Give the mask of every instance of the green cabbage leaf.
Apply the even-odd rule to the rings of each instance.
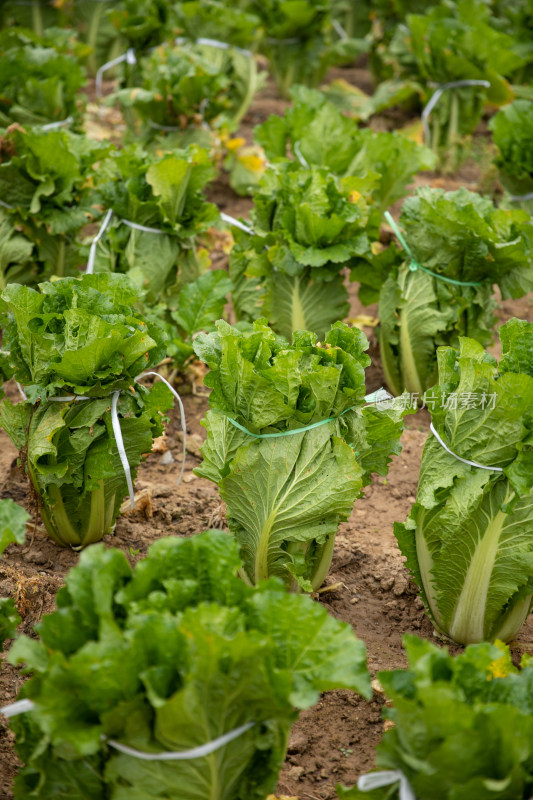
[[[336,322],[321,344],[312,332],[297,331],[291,346],[260,320],[243,333],[220,320],[216,333],[196,337],[194,344],[196,353],[211,368],[204,382],[212,389],[206,418],[207,440],[202,449],[203,461],[195,473],[216,483],[227,508],[228,528],[239,544],[247,579],[253,583],[276,574],[292,589],[318,589],[327,576],[333,552],[335,535],[340,522],[348,518],[354,502],[374,471],[386,475],[391,455],[399,452],[403,412],[393,408],[381,410],[365,403],[364,369],[369,363],[366,338],[358,329]]]
[[[485,346],[492,342],[496,303],[494,292],[496,285],[504,299],[521,297],[533,289],[533,233],[527,212],[517,209],[510,211],[495,208],[490,200],[463,188],[452,192],[425,187],[404,202],[398,225],[416,261],[423,269],[412,269],[411,258],[394,244],[375,256],[361,260],[352,270],[352,279],[361,282],[361,298],[366,302],[379,300],[380,350],[388,388],[396,395],[405,390],[422,396],[436,380],[437,346],[456,346],[460,336],[472,337]]]
[[[455,657],[429,642],[407,634],[403,639],[409,668],[378,673],[378,679],[392,707],[385,708],[385,716],[394,723],[385,733],[377,751],[378,769],[400,770],[408,780],[417,800],[529,800],[533,791],[533,706],[532,702],[533,666],[529,657],[524,657],[521,671],[513,665],[509,649],[500,643],[471,645]],[[338,797],[347,800],[398,800],[400,787],[397,783],[368,792],[338,787]]]
[[[15,784],[15,798],[51,798],[59,785],[69,798],[99,800],[106,795],[121,800],[262,800],[274,789],[286,752],[290,730],[300,711],[316,704],[322,692],[341,687],[371,696],[364,646],[348,625],[335,619],[309,597],[288,595],[278,580],[250,588],[236,576],[240,563],[236,545],[226,533],[211,531],[187,539],[171,537],[154,542],[147,556],[132,569],[122,551],[97,545],[85,551],[58,594],[58,609],[39,624],[39,639],[20,638],[9,653],[12,663],[24,662],[32,675],[22,692],[36,704],[32,712],[13,719],[17,750],[25,766]],[[249,722],[254,724],[237,738],[205,757],[176,761],[146,761],[115,751],[105,738],[148,753],[186,750],[209,742]]]
[[[117,408],[125,448],[133,476],[143,456],[151,450],[153,438],[162,433],[164,419],[162,415],[172,404],[171,392],[161,383],[148,390],[134,380],[144,370],[155,366],[165,354],[165,333],[158,325],[146,322],[134,309],[139,295],[126,276],[99,274],[41,284],[38,290],[10,283],[1,296],[8,306],[8,321],[4,341],[16,379],[24,386],[27,400],[14,404],[6,397],[0,405],[0,423],[17,448],[38,497],[41,517],[51,537],[61,545],[81,546],[100,539],[113,528],[127,485],[112,426],[111,405],[113,393],[119,392]]]
[[[533,591],[533,324],[513,319],[500,329],[503,356],[499,364],[475,340],[462,338],[458,349],[440,348],[438,354],[439,382],[428,395],[433,424],[440,437],[455,455],[490,469],[469,465],[447,452],[433,434],[429,436],[423,452],[417,497],[406,524],[395,525],[395,532],[408,566],[420,588],[428,612],[439,631],[461,644],[496,640],[512,641],[531,610]]]

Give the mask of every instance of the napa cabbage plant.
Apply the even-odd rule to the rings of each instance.
[[[124,88],[109,97],[109,104],[117,101],[125,109],[134,111],[142,125],[142,133],[145,143],[164,135],[166,145],[180,146],[194,141],[208,145],[212,143],[208,128],[236,128],[249,107],[256,92],[263,82],[257,70],[255,58],[235,48],[225,49],[202,44],[183,42],[179,44],[162,44],[141,59],[139,83],[133,88]]]
[[[111,153],[99,170],[95,184],[95,191],[103,207],[114,214],[96,249],[94,268],[96,272],[118,272],[127,274],[145,293],[146,300],[151,306],[162,301],[172,307],[180,288],[207,270],[210,264],[206,249],[200,246],[199,237],[218,222],[219,216],[215,205],[205,199],[205,188],[215,175],[207,152],[195,146],[157,156],[148,154],[137,146],[130,146]]]
[[[205,199],[204,191],[214,172],[207,152],[195,146],[158,157],[147,154],[138,147],[131,146],[115,152],[101,165],[95,187],[100,203],[114,215],[95,249],[94,272],[126,273],[143,294],[143,311],[166,327],[169,336],[168,353],[180,365],[193,354],[192,337],[198,330],[211,330],[215,320],[222,316],[231,282],[224,270],[209,271],[210,261],[207,249],[201,243],[201,237],[220,219],[216,207]]]
[[[356,638],[350,626],[330,616],[324,608],[307,597],[287,594],[281,582],[272,580],[252,589],[236,576],[240,563],[236,545],[225,533],[212,531],[187,538],[162,538],[151,546],[147,556],[132,569],[122,551],[97,545],[82,553],[79,565],[70,571],[58,596],[58,610],[44,618],[38,627],[39,639],[20,638],[9,653],[12,663],[24,662],[32,675],[21,692],[34,703],[33,711],[12,719],[17,751],[24,766],[15,782],[15,798],[51,797],[60,790],[72,797],[99,800],[107,796],[122,800],[263,800],[274,789],[285,757],[291,726],[301,711],[317,703],[322,692],[340,687],[370,697],[371,691],[363,643]],[[115,749],[116,744],[151,754],[187,751],[242,728],[239,735],[208,755],[180,760],[146,761]]]
[[[153,439],[163,432],[164,413],[172,404],[171,393],[162,383],[148,389],[135,382],[136,376],[159,362],[165,353],[165,333],[155,324],[146,322],[134,308],[140,295],[125,275],[90,275],[42,284],[36,289],[10,283],[1,296],[8,307],[8,318],[3,345],[9,352],[15,378],[24,387],[26,399],[15,404],[5,397],[0,406],[0,424],[20,451],[21,463],[31,482],[44,526],[57,544],[79,548],[100,539],[112,530],[122,501],[127,492],[127,482],[113,426],[111,407],[115,402],[127,458],[133,475],[146,453],[150,452]]]
[[[287,95],[290,88],[294,83],[316,86],[321,82],[329,66],[353,60],[368,48],[364,39],[339,37],[332,24],[331,7],[329,0],[302,0],[296,3],[289,0],[250,0],[246,8],[260,18],[264,33],[261,43],[261,51],[268,57],[271,72],[281,93]]]
[[[501,181],[505,189],[511,196],[511,200],[530,212],[533,211],[533,108],[531,101],[518,99],[500,109],[496,115],[489,121],[489,127],[492,131],[493,141],[498,149],[498,154],[495,160],[498,167]]]
[[[38,266],[34,260],[34,246],[30,239],[16,229],[9,214],[0,207],[0,288],[4,289],[7,283],[15,282],[25,284],[35,283],[38,279]]]
[[[525,62],[511,36],[504,32],[495,30],[490,23],[490,11],[486,3],[479,0],[460,0],[456,3],[436,5],[425,13],[408,14],[404,23],[398,26],[388,49],[390,68],[396,78],[415,82],[422,93],[422,106],[427,104],[438,86],[456,81],[472,80],[489,82],[489,87],[480,85],[455,87],[444,92],[431,112],[429,119],[430,138],[428,142],[437,151],[446,151],[446,157],[452,167],[457,161],[461,139],[474,131],[481,118],[485,105],[498,106],[509,102],[513,96],[508,79]]]
[[[533,595],[533,386],[533,323],[512,319],[500,329],[502,357],[499,363],[474,339],[461,338],[458,350],[444,346],[438,350],[439,382],[431,391],[432,422],[437,435],[430,434],[424,448],[416,501],[406,523],[394,528],[408,567],[420,588],[428,612],[437,629],[456,642],[463,644],[499,639],[510,642],[519,631],[531,608]]]
[[[369,345],[363,333],[338,321],[320,343],[310,331],[296,331],[292,344],[277,336],[262,320],[243,332],[220,320],[216,333],[199,335],[194,342],[195,352],[210,367],[204,383],[210,388],[209,409],[203,422],[208,435],[202,450],[203,461],[195,473],[216,483],[226,505],[229,530],[239,544],[246,579],[253,584],[272,575],[280,576],[292,590],[317,590],[324,581],[330,568],[336,532],[341,521],[347,519],[363,486],[370,482],[370,473],[386,474],[391,455],[399,453],[403,411],[393,408],[381,409],[365,403],[365,368],[371,362],[365,351]]]
[[[59,24],[59,9],[49,0],[43,2],[40,0],[29,0],[28,2],[20,3],[3,3],[0,9],[0,20],[2,27],[7,30],[9,27],[20,26],[31,31],[36,35],[42,37],[46,29]]]
[[[172,6],[165,0],[122,0],[106,12],[126,48],[132,48],[139,55],[158,45],[169,38],[173,30],[172,24],[173,14]],[[124,68],[135,67],[126,63]]]
[[[175,35],[173,20],[173,5],[164,0],[122,0],[118,3],[113,3],[105,12],[106,22],[110,22],[116,33],[123,58],[118,68],[120,87],[138,87],[141,79],[141,65],[143,58],[162,43],[172,41]],[[129,106],[123,106],[123,112],[128,128],[134,131],[136,114]]]
[[[529,0],[517,0],[511,4],[501,0],[491,0],[491,22],[492,26],[512,36],[515,42],[515,49],[524,58],[524,63],[512,77],[514,87],[527,86],[531,78],[533,63],[533,43],[531,39],[531,31],[533,27],[533,3]]]
[[[79,241],[83,227],[99,215],[94,207],[90,187],[98,161],[109,152],[109,146],[89,140],[84,136],[64,130],[43,131],[38,129],[25,130],[14,124],[0,138],[0,191],[2,216],[0,223],[2,278],[7,282],[16,278],[24,282],[32,282],[54,275],[60,277],[77,274],[84,261],[79,249]]]
[[[407,186],[418,171],[431,169],[436,166],[437,158],[431,150],[395,132],[376,132],[368,128],[360,129],[354,120],[346,116],[320,91],[301,86],[294,86],[290,93],[293,102],[283,116],[273,115],[254,129],[254,138],[263,148],[268,159],[273,160],[292,156],[304,166],[324,167],[340,177],[349,176],[372,177],[365,195],[372,207],[372,229],[374,238],[378,239],[382,213],[407,193]]]
[[[421,800],[529,800],[533,792],[533,709],[531,689],[533,678],[533,665],[529,656],[523,656],[521,671],[514,666],[509,649],[500,643],[471,645],[455,657],[431,643],[409,635],[403,638],[409,668],[378,673],[378,679],[389,702],[385,712],[386,718],[394,723],[387,729],[377,749],[377,768],[394,771],[387,786],[368,791],[338,787],[338,797],[348,800],[395,800],[404,796],[398,781],[398,770],[409,780],[412,796]]]
[[[191,40],[202,38],[210,39],[243,49],[255,50],[262,33],[260,18],[247,7],[247,3],[230,6],[221,0],[185,0],[174,6],[174,20],[183,34]]]
[[[473,337],[485,346],[492,342],[492,330],[496,321],[494,287],[498,286],[503,299],[521,297],[533,288],[533,233],[526,211],[496,209],[490,200],[463,188],[452,192],[425,187],[404,202],[399,223],[408,252],[394,244],[367,260],[361,261],[352,271],[352,279],[361,283],[360,296],[364,303],[379,300],[379,335],[381,359],[388,387],[396,395],[405,390],[421,396],[436,380],[437,347],[444,345],[455,346],[461,336]]]
[[[8,545],[13,543],[20,544],[24,543],[26,528],[26,523],[29,519],[29,514],[19,505],[11,499],[0,500],[0,558]],[[13,598],[0,597],[0,653],[5,641],[13,637],[20,620]]]
[[[370,253],[367,229],[371,210],[366,198],[366,188],[373,179],[369,176],[337,178],[327,168],[311,167],[307,169],[295,162],[285,161],[272,166],[265,173],[254,196],[254,206],[251,217],[254,228],[253,234],[235,233],[236,243],[230,255],[230,276],[234,284],[232,300],[238,320],[250,321],[265,316],[275,330],[289,339],[295,330],[311,330],[322,336],[332,323],[346,316],[349,306],[343,270],[355,264],[355,257]]]
[[[73,125],[80,126],[83,107],[80,98],[79,90],[86,82],[85,72],[74,55],[59,51],[29,32],[5,29],[0,35],[0,127],[6,127],[15,122],[25,126],[43,125],[69,119]]]

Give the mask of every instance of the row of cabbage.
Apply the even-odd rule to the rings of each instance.
[[[300,711],[316,703],[320,692],[336,688],[350,689],[369,699],[372,694],[363,645],[347,625],[336,620],[305,596],[287,594],[275,579],[250,588],[235,575],[241,559],[228,536],[213,531],[185,539],[164,539],[151,546],[148,556],[132,569],[121,551],[94,546],[84,553],[58,596],[58,610],[42,619],[38,639],[19,637],[8,656],[13,663],[25,663],[32,676],[21,692],[32,711],[12,718],[19,756],[25,765],[15,782],[15,798],[51,798],[65,792],[73,800],[100,800],[104,797],[151,800],[265,798],[274,788],[286,751],[291,726]],[[531,793],[532,727],[531,684],[533,673],[530,659],[524,657],[521,671],[513,665],[508,648],[500,644],[471,645],[455,659],[428,641],[405,636],[408,669],[378,673],[377,691],[388,698],[385,716],[394,723],[386,732],[376,754],[381,772],[360,777],[358,789],[337,788],[339,798],[384,800],[396,797],[527,800]],[[140,759],[116,745],[154,756],[191,749],[234,731],[239,735],[207,754],[174,761]],[[4,500],[0,506],[0,548],[24,530],[24,511]]]
[[[2,8],[2,26],[20,25],[41,36],[51,27],[56,35],[65,29],[78,40],[78,51],[91,73],[129,47],[142,52],[178,33],[194,38],[209,37],[267,55],[280,89],[287,90],[295,82],[317,86],[329,65],[348,63],[361,53],[368,53],[371,71],[376,84],[400,79],[413,81],[428,89],[431,81],[441,83],[456,79],[496,77],[497,73],[523,84],[530,73],[533,56],[530,38],[531,8],[528,0],[517,0],[511,7],[497,0],[456,0],[452,2],[427,4],[419,0],[305,0],[295,3],[284,0],[240,0],[228,7],[219,0],[186,0],[181,3],[161,0],[47,0],[16,0]]]
[[[225,217],[204,196],[215,173],[209,151],[192,144],[186,149],[147,151],[135,144],[119,148],[68,131],[12,126],[1,136],[0,187],[3,199],[0,214],[1,282],[31,285],[49,277],[76,275],[90,261],[92,271],[127,273],[145,297],[145,313],[165,325],[171,341],[167,351],[180,365],[193,354],[192,336],[221,316],[229,288],[237,319],[247,322],[265,316],[274,329],[289,338],[294,330],[309,329],[322,336],[334,321],[345,318],[350,307],[344,281],[346,270],[360,284],[359,295],[364,305],[379,301],[381,355],[389,388],[397,395],[404,389],[421,394],[436,380],[436,345],[455,344],[462,334],[489,345],[494,321],[494,286],[498,285],[503,298],[518,298],[531,289],[532,235],[528,211],[509,199],[497,208],[489,199],[463,189],[452,193],[423,187],[403,204],[399,224],[405,235],[399,245],[384,239],[382,225],[385,210],[404,196],[415,173],[436,165],[432,151],[397,134],[361,129],[317,91],[299,87],[293,90],[293,104],[283,117],[273,116],[254,130],[269,163],[253,189],[254,205],[250,221],[235,228],[229,274],[210,270],[209,252],[215,231]],[[526,132],[532,115],[528,101],[514,101],[494,116],[493,127],[513,137],[510,154],[522,153],[520,131]],[[505,143],[501,144],[502,175],[512,176],[516,163],[505,157]],[[86,231],[91,221],[103,226],[96,245]]]
[[[97,89],[101,91],[102,77],[119,74],[120,89],[110,100],[122,103],[131,132],[149,142],[171,132],[174,146],[202,138],[202,123],[227,131],[239,123],[266,74],[260,70],[258,52],[265,55],[285,95],[295,83],[319,86],[331,64],[350,65],[358,53],[367,51],[377,89],[371,97],[338,78],[325,87],[330,99],[352,118],[364,122],[377,113],[399,108],[410,117],[423,113],[425,142],[441,155],[443,164],[457,165],[466,136],[473,132],[485,109],[499,107],[514,99],[531,101],[529,82],[533,51],[528,35],[532,14],[527,0],[513,4],[513,10],[489,0],[458,0],[427,8],[417,0],[401,3],[378,2],[368,5],[342,0],[303,0],[297,3],[275,1],[264,3],[246,0],[229,8],[218,0],[192,0],[175,4],[153,0],[74,0],[60,3],[43,3],[24,0],[4,11],[4,23],[18,23],[22,28],[5,29],[0,42],[0,63],[4,83],[0,105],[0,123],[42,124],[72,119],[73,125],[80,124],[81,99],[75,93],[84,85],[87,59],[98,62]],[[102,64],[102,39],[109,45],[116,57]],[[528,178],[527,156],[522,153],[522,176]],[[346,33],[338,19],[346,12]],[[519,188],[518,195],[531,191],[529,175],[528,189]],[[33,22],[38,35],[26,29]],[[37,10],[43,19],[35,22]],[[108,66],[116,72],[102,72]]]
[[[454,658],[428,641],[405,637],[408,669],[379,673],[371,688],[364,647],[348,625],[333,618],[303,591],[318,587],[326,574],[337,524],[346,517],[370,470],[385,472],[391,451],[397,451],[403,409],[364,405],[364,336],[338,322],[321,347],[310,333],[299,332],[292,348],[261,323],[245,334],[220,322],[217,334],[204,335],[197,350],[210,364],[211,408],[206,419],[208,436],[198,474],[218,482],[227,505],[230,534],[210,531],[185,539],[171,537],[156,542],[132,570],[123,552],[96,544],[84,551],[57,597],[58,608],[37,626],[38,638],[18,637],[7,658],[32,674],[22,689],[12,724],[23,768],[15,782],[15,798],[53,798],[63,791],[76,800],[103,798],[262,800],[274,789],[287,749],[291,726],[300,712],[317,702],[321,692],[340,688],[388,700],[384,713],[391,722],[376,753],[380,772],[361,777],[354,789],[338,788],[339,797],[529,800],[532,791],[531,660],[525,656],[518,670],[506,645],[487,643],[499,636],[511,641],[530,608],[533,591],[531,560],[533,345],[533,324],[512,320],[501,329],[502,355],[499,365],[476,341],[462,338],[460,350],[440,348],[439,400],[455,389],[498,394],[496,403],[480,411],[450,409],[432,414],[436,430],[465,455],[492,463],[489,471],[450,455],[431,436],[424,449],[417,501],[407,523],[396,530],[436,628],[459,641],[477,640]],[[26,513],[9,500],[0,505],[0,547],[23,541]],[[315,418],[303,409],[314,393],[324,405],[337,379],[335,416],[303,431],[289,426]],[[245,433],[233,417],[232,393],[258,415],[277,405],[277,421],[258,420],[255,428],[267,434]],[[19,620],[12,601],[2,601],[3,636],[11,636]],[[86,421],[94,400],[56,403]],[[301,408],[289,413],[286,387],[298,393]]]
[[[407,250],[378,241],[382,213],[432,155],[397,136],[361,131],[337,112],[332,128],[340,124],[346,149],[324,135],[335,108],[320,94],[296,90],[292,110],[260,127],[257,136],[272,163],[254,192],[253,228],[246,224],[231,255],[232,301],[241,321],[236,328],[219,321],[230,284],[225,273],[210,273],[196,237],[217,222],[218,213],[202,196],[211,169],[210,155],[196,148],[160,156],[133,147],[113,152],[68,132],[11,129],[2,139],[2,165],[6,197],[6,236],[14,248],[8,264],[35,267],[35,254],[52,252],[40,275],[69,273],[64,225],[77,214],[78,225],[111,209],[113,216],[93,255],[97,274],[41,284],[38,290],[15,284],[4,289],[6,368],[25,387],[24,403],[2,403],[2,424],[17,446],[40,499],[42,520],[57,543],[79,546],[100,539],[113,525],[127,487],[113,425],[112,396],[133,472],[161,428],[172,397],[163,385],[145,390],[136,378],[168,354],[183,359],[195,353],[209,365],[210,409],[205,421],[208,436],[198,473],[219,484],[239,554],[228,538],[209,534],[189,542],[163,541],[133,574],[120,554],[92,548],[72,575],[41,648],[21,639],[11,658],[25,661],[36,675],[25,690],[36,704],[33,713],[16,722],[25,769],[16,787],[20,797],[52,797],[60,784],[91,797],[151,797],[162,780],[169,798],[186,786],[190,797],[262,797],[274,786],[295,711],[316,701],[317,692],[341,686],[369,695],[362,644],[303,597],[285,595],[282,584],[296,592],[319,589],[329,570],[336,530],[374,471],[386,475],[391,454],[398,453],[403,416],[435,381],[438,345],[439,384],[432,390],[435,431],[461,461],[431,438],[426,446],[417,503],[398,537],[436,627],[460,642],[513,637],[531,607],[529,520],[531,485],[532,326],[515,320],[501,330],[503,357],[499,365],[481,347],[491,339],[493,285],[499,285],[504,296],[519,297],[531,288],[531,229],[525,211],[506,211],[472,193],[423,190],[405,204],[400,222]],[[429,646],[411,643],[414,675],[419,655],[438,694],[418,697],[409,688],[403,751],[391,733],[382,763],[406,773],[420,797],[431,796],[422,776],[446,769],[446,747],[461,751],[495,703],[506,719],[491,751],[479,740],[484,755],[505,746],[507,774],[491,760],[465,762],[443,792],[465,790],[502,780],[501,797],[528,797],[530,752],[503,739],[523,720],[528,669],[517,676],[503,651],[482,645],[457,665],[478,664],[476,691],[465,692],[459,667]],[[382,308],[381,347],[390,387],[409,388],[412,393],[387,407],[365,402],[366,339],[359,331],[336,321],[347,313],[342,271],[347,268]],[[223,746],[216,756],[176,765],[144,763],[104,742],[117,738],[143,751],[182,749],[236,729],[243,722],[250,760],[241,760],[244,738]],[[453,741],[457,720],[437,736],[444,752],[407,740],[415,713],[429,715],[439,693],[465,721],[462,738]],[[69,686],[70,698],[85,695],[87,667],[100,676],[79,708],[68,698],[59,715],[56,688]],[[256,664],[264,652],[266,684],[248,685],[234,665]],[[216,702],[226,692],[230,678],[245,688],[237,709]],[[278,622],[302,618],[300,640],[293,643]],[[385,685],[399,705],[410,675]],[[48,179],[53,152],[76,156],[54,160],[69,167]],[[224,645],[235,639],[235,652],[211,650],[216,629]],[[207,550],[230,581],[210,573]],[[193,737],[175,721],[199,722]],[[131,657],[131,678],[126,686],[121,666]],[[392,185],[382,164],[398,164]],[[411,746],[429,766],[413,765]],[[398,317],[397,333],[382,328]],[[467,394],[467,405],[445,402]],[[320,642],[308,641],[314,623]],[[204,680],[217,663],[209,689]]]

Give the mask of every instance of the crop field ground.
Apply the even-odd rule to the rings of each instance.
[[[370,672],[406,666],[401,644],[404,632],[435,639],[432,625],[407,574],[393,532],[394,521],[404,521],[415,498],[422,448],[429,431],[429,415],[424,409],[406,418],[402,455],[394,459],[387,479],[376,476],[337,535],[332,569],[318,599],[334,616],[349,623],[367,646]],[[106,545],[119,547],[132,562],[144,556],[151,542],[163,536],[187,536],[211,528],[225,529],[225,509],[213,484],[192,474],[201,461],[199,449],[206,434],[200,423],[208,407],[203,380],[204,366],[195,362],[178,386],[183,395],[189,436],[184,478],[179,488],[175,483],[181,464],[182,443],[177,408],[171,414],[172,422],[158,447],[140,467],[136,484],[136,510],[119,515],[114,535],[105,537]],[[370,703],[346,690],[327,693],[315,707],[303,713],[292,731],[287,759],[279,781],[278,794],[306,800],[334,800],[336,784],[354,785],[359,775],[374,767],[374,751],[384,729],[381,717],[382,697],[378,692]],[[67,571],[77,563],[78,554],[52,543],[39,523],[23,548],[9,548],[0,564],[0,595],[14,596],[23,620],[20,630],[28,634],[42,615],[53,610],[55,595]],[[32,511],[27,481],[17,462],[17,452],[4,432],[0,432],[0,498],[10,497]],[[464,186],[475,191],[483,181],[496,179],[489,172],[490,156],[469,159],[454,176],[420,173],[415,184],[454,189]],[[258,95],[238,134],[250,141],[252,128],[273,113],[282,113],[286,105],[271,83]],[[9,800],[18,762],[6,721],[0,719],[0,800]],[[223,176],[212,185],[209,198],[225,213],[246,218],[252,201],[236,196]],[[502,323],[512,317],[533,321],[533,295],[500,304],[497,314]],[[0,706],[13,701],[24,680],[17,669],[5,664],[0,673]],[[363,326],[370,340],[373,365],[367,371],[367,388],[370,393],[384,384],[373,327]],[[96,136],[113,135],[119,112],[109,111],[98,117],[93,103],[88,125]],[[356,69],[332,70],[330,77],[339,76],[368,92],[372,85],[363,60]],[[510,647],[517,663],[523,652],[533,650],[533,621],[531,617]],[[368,323],[377,312],[376,307],[362,307],[356,296],[357,285],[350,284],[351,320],[366,315]],[[391,115],[373,118],[372,126],[389,130],[406,122]],[[227,258],[222,251],[213,253],[213,267],[223,266]],[[478,143],[485,141],[482,129],[475,135]],[[17,390],[10,384],[6,392],[14,398]]]

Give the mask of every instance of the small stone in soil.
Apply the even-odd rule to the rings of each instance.
[[[294,780],[300,780],[303,775],[305,771],[304,767],[295,765],[290,768],[287,773],[287,778]]]
[[[48,558],[42,551],[38,550],[31,552],[33,551],[28,552],[25,556],[26,561],[28,561],[37,565],[44,565],[48,560]]]
[[[289,741],[288,750],[289,753],[299,753],[304,752],[307,746],[308,742],[307,737],[302,732],[297,732],[292,734]]]

